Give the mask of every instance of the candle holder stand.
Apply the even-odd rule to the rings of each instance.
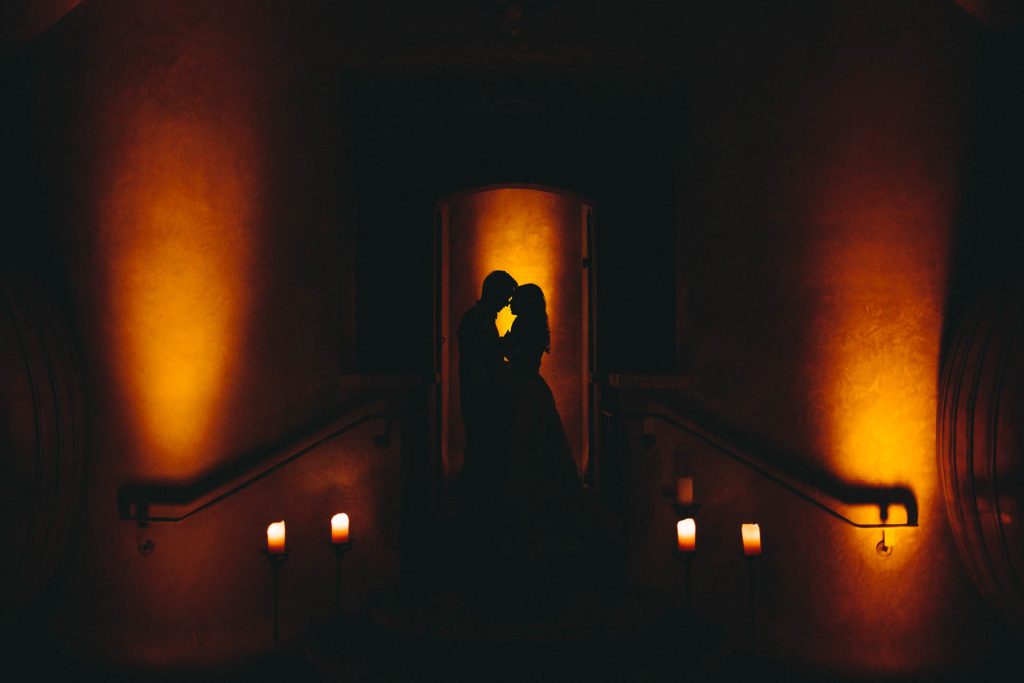
[[[353,546],[353,541],[347,541],[342,543],[331,542],[331,549],[335,557],[335,616],[340,615],[341,609],[341,564],[342,558]]]
[[[288,552],[276,553],[271,553],[267,551],[263,551],[271,566],[272,574],[273,628],[275,650],[279,649],[280,642],[279,631],[279,577],[280,571],[288,558]]]
[[[673,502],[672,506],[676,514],[678,519],[681,519],[689,517],[696,518],[700,507],[700,503],[687,503],[685,504],[677,502]]]
[[[685,552],[677,549],[675,552],[676,559],[682,561],[684,568],[684,614],[687,619],[692,618],[691,580],[691,566],[695,552],[693,551]]]
[[[751,654],[756,655],[757,646],[756,629],[755,587],[755,571],[754,573],[755,560],[759,556],[749,555],[745,557],[748,570],[749,602],[749,623],[750,629],[749,638]]]

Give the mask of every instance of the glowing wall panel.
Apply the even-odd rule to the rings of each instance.
[[[939,514],[935,462],[935,426],[937,382],[950,221],[939,205],[897,203],[882,196],[878,201],[839,218],[831,224],[838,239],[817,243],[818,278],[831,295],[822,302],[815,318],[810,349],[822,393],[822,448],[831,455],[828,466],[842,481],[879,486],[906,486],[915,493],[921,512],[921,528],[899,529],[895,554],[881,563],[874,555],[870,534],[844,526],[833,531],[849,558],[859,556],[866,570],[831,573],[830,593],[847,597],[832,607],[841,620],[861,626],[884,617],[888,633],[864,629],[861,636],[875,652],[875,665],[884,670],[901,670],[919,656],[930,636],[922,633],[922,624],[938,624],[942,610],[937,598],[946,590],[947,574],[934,572],[936,533],[944,524]],[[894,511],[893,522],[904,521],[903,511]],[[908,577],[914,580],[895,580],[893,573]]]
[[[253,183],[256,170],[245,134],[197,115],[170,116],[141,104],[137,115],[136,132],[120,151],[120,160],[105,203],[101,206],[100,238],[107,253],[105,290],[110,317],[107,328],[115,372],[150,471],[165,476],[188,476],[207,467],[206,455],[220,446],[216,439],[218,420],[224,417],[223,398],[239,353],[249,295],[248,276],[251,242],[248,230],[254,199]]]
[[[457,329],[462,316],[479,298],[483,279],[493,270],[507,270],[520,284],[533,283],[539,285],[545,294],[551,332],[551,352],[543,357],[541,373],[551,387],[577,462],[582,463],[585,439],[583,379],[584,355],[584,297],[581,261],[583,251],[582,200],[573,195],[532,188],[513,187],[481,190],[459,195],[449,200],[449,334],[450,399],[449,418],[450,430],[449,471],[454,474],[461,467],[464,439],[459,404],[457,371],[458,361]],[[512,323],[513,317],[507,308],[499,313],[497,324],[500,334],[506,333]]]
[[[67,291],[87,386],[88,478],[78,523],[83,533],[71,535],[63,598],[48,618],[69,653],[118,665],[179,665],[236,660],[269,646],[265,604],[243,598],[266,577],[265,564],[248,562],[248,548],[260,548],[265,518],[292,520],[303,514],[312,539],[335,505],[327,499],[351,488],[341,499],[367,537],[380,539],[384,554],[397,552],[396,521],[369,522],[380,501],[380,517],[394,520],[397,472],[364,433],[357,444],[333,442],[322,460],[316,454],[202,517],[151,530],[155,553],[142,556],[135,525],[118,520],[117,493],[123,485],[207,483],[228,465],[266,452],[336,414],[338,360],[348,342],[336,326],[354,291],[353,250],[340,246],[355,231],[348,212],[351,178],[338,162],[335,75],[323,76],[315,32],[306,32],[307,8],[293,4],[255,7],[245,3],[184,1],[172,3],[85,3],[52,30],[32,84],[39,103],[40,162],[57,222],[54,250],[67,261]],[[368,575],[385,577],[389,561],[375,558]],[[316,611],[285,608],[308,625]],[[355,464],[372,457],[373,469]]]

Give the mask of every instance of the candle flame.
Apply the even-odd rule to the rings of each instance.
[[[331,528],[332,542],[337,543],[347,543],[349,539],[350,520],[347,513],[337,513],[331,519]]]
[[[685,552],[694,552],[696,544],[696,527],[694,518],[685,518],[677,522],[677,541],[679,550]]]
[[[745,523],[741,525],[741,531],[744,553],[747,556],[756,556],[761,555],[761,538],[759,524],[755,523]]]
[[[268,524],[267,531],[267,550],[271,553],[283,553],[285,549],[286,529],[284,520]]]

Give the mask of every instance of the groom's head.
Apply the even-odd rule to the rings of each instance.
[[[481,299],[487,307],[497,312],[506,306],[517,286],[517,282],[506,271],[498,270],[490,273],[483,281]]]

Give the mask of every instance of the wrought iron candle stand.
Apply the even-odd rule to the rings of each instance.
[[[756,631],[755,585],[755,573],[754,571],[755,561],[761,554],[745,556],[748,569],[749,601],[749,616],[750,632],[749,636],[751,653],[756,655],[757,646]]]
[[[676,559],[682,561],[684,566],[684,614],[688,619],[692,617],[691,582],[691,566],[695,551],[684,551],[677,549],[675,552]]]
[[[677,519],[682,519],[690,517],[696,519],[700,506],[698,503],[692,503],[684,504],[676,502],[673,502],[673,507],[677,516]]]
[[[353,541],[337,542],[331,541],[331,548],[336,560],[335,575],[335,616],[340,615],[341,609],[341,564],[342,558],[353,546]]]
[[[279,649],[280,642],[279,631],[279,575],[281,569],[288,558],[288,552],[275,553],[264,551],[262,552],[268,559],[270,563],[272,572],[272,588],[274,644],[275,649]]]
[[[696,550],[684,551],[680,550],[677,545],[675,552],[675,557],[684,563],[684,613],[687,618],[692,617],[691,580],[691,566]],[[700,505],[697,503],[680,503],[674,500],[673,507],[677,519],[684,519],[691,518],[696,520]]]

